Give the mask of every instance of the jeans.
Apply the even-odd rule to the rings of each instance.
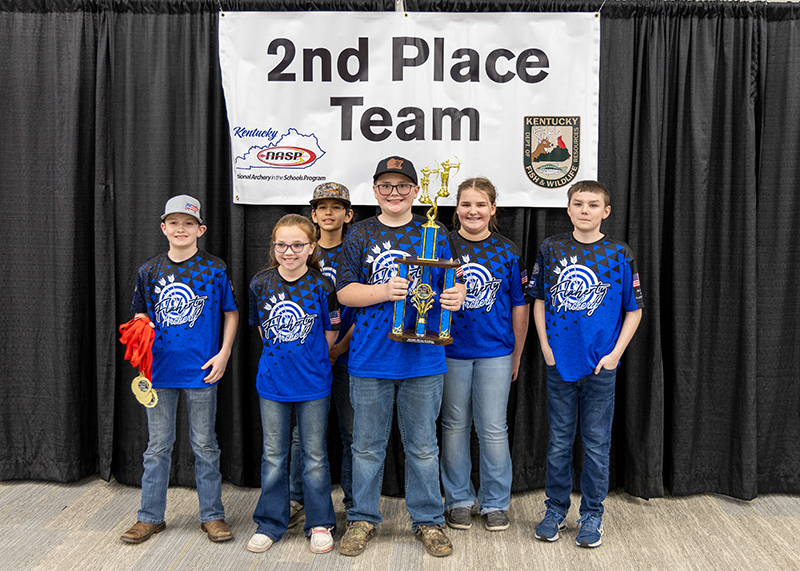
[[[224,518],[225,514],[221,499],[220,453],[215,432],[217,393],[218,383],[205,388],[193,389],[157,388],[158,403],[155,407],[146,409],[148,422],[149,442],[143,457],[144,473],[142,479],[142,490],[141,507],[138,513],[138,520],[150,524],[158,524],[165,521],[166,500],[171,465],[173,445],[176,437],[175,425],[179,394],[183,392],[188,411],[190,443],[195,456],[195,477],[199,502],[200,521],[204,523]]]
[[[447,508],[472,507],[475,503],[476,494],[471,479],[472,464],[470,453],[471,427],[474,422],[480,445],[480,483],[478,499],[482,514],[494,511],[505,511],[509,510],[512,476],[512,468],[509,447],[506,415],[512,374],[512,356],[466,360],[447,358],[442,404],[442,439],[441,474]]]
[[[311,528],[316,526],[335,527],[335,516],[330,491],[331,484],[326,447],[327,418],[330,400],[329,396],[318,400],[299,402],[279,402],[260,398],[263,440],[263,450],[261,470],[261,493],[252,518],[257,525],[257,533],[265,534],[274,541],[279,541],[288,528],[290,508],[289,504],[288,459],[290,444],[290,421],[293,406],[296,413],[304,462],[303,471],[303,481],[305,492],[305,533],[309,533]]]
[[[443,374],[410,378],[403,380],[350,377],[351,400],[354,410],[353,441],[353,508],[348,511],[348,521],[365,521],[375,524],[382,522],[379,506],[386,450],[391,430],[395,400],[397,405],[399,429],[405,452],[405,490],[406,504],[414,530],[420,525],[440,525],[444,523],[442,498],[440,494],[438,448],[436,429],[436,421],[440,411],[443,382]]]
[[[342,443],[341,485],[344,493],[343,503],[347,511],[353,506],[352,493],[352,453],[351,449],[353,438],[353,408],[350,402],[348,366],[337,361],[332,367],[333,379],[331,395],[335,403],[337,410],[339,431]],[[298,429],[296,425],[292,434],[291,456],[290,465],[290,499],[303,504],[302,465],[302,457]]]
[[[572,455],[578,417],[584,453],[584,461],[580,484],[582,496],[580,508],[580,515],[591,513],[602,516],[604,510],[602,503],[608,491],[611,430],[614,411],[616,370],[602,369],[598,375],[592,373],[574,383],[562,381],[555,366],[547,366],[547,396],[550,430],[545,491],[547,498],[545,504],[563,515],[568,513],[573,482]]]

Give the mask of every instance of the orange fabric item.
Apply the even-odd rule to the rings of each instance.
[[[126,352],[124,358],[130,361],[131,365],[138,368],[148,380],[152,380],[152,349],[155,333],[149,318],[145,317],[139,317],[131,320],[120,326],[119,330],[121,334],[120,341],[126,345]]]

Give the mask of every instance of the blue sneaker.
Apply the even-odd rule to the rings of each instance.
[[[578,533],[576,537],[576,544],[581,547],[590,548],[594,548],[599,546],[603,543],[601,538],[604,532],[602,524],[602,517],[594,513],[585,513],[578,521]]]
[[[548,508],[545,512],[545,516],[537,526],[535,532],[535,538],[542,541],[554,542],[559,539],[559,531],[566,530],[565,516],[561,514],[552,508]]]

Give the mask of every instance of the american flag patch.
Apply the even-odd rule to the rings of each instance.
[[[194,212],[196,213],[198,211],[198,207],[190,203],[187,203],[185,206],[185,211]]]
[[[330,315],[330,320],[332,325],[339,325],[341,322],[341,317],[340,310],[338,309],[334,312],[332,312],[328,315]]]
[[[463,275],[463,266],[459,266],[456,270],[456,278],[461,278]]]
[[[640,283],[639,274],[637,273],[633,275],[633,287],[640,287]]]
[[[523,285],[527,283],[528,281],[527,270],[523,269],[520,274],[521,282]]]

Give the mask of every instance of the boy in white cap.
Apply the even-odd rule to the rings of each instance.
[[[131,309],[136,318],[149,319],[156,332],[153,347],[152,385],[157,391],[158,401],[155,407],[147,409],[149,441],[144,455],[141,505],[136,524],[120,537],[123,542],[139,544],[165,529],[165,513],[178,399],[182,391],[187,404],[191,445],[195,455],[195,470],[201,528],[212,542],[232,540],[233,534],[226,523],[221,497],[220,455],[215,430],[217,386],[227,367],[238,324],[237,306],[224,261],[197,248],[197,242],[207,229],[200,218],[200,201],[188,195],[179,195],[167,200],[160,228],[169,241],[169,250],[148,260],[139,268]],[[219,336],[221,321],[223,331],[221,347]]]

